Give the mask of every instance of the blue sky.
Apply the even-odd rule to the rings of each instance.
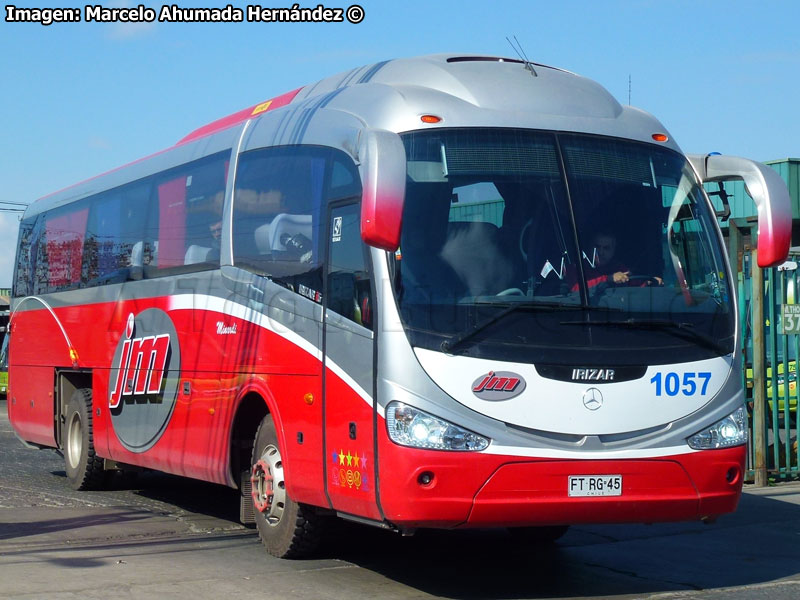
[[[631,103],[658,116],[686,152],[716,151],[763,160],[800,156],[800,35],[800,2],[776,0],[762,7],[743,0],[601,0],[591,1],[487,0],[440,0],[416,1],[359,0],[367,15],[361,24],[286,24],[252,23],[220,24],[161,23],[136,25],[87,23],[42,25],[0,22],[0,182],[0,201],[26,202],[169,146],[194,129],[217,118],[351,67],[396,57],[445,52],[514,56],[506,37],[517,36],[531,60],[570,70],[599,81],[622,103],[628,102],[628,77],[632,80]],[[0,212],[0,287],[10,286],[17,217]],[[16,7],[84,7],[84,2],[29,2],[15,1]],[[176,1],[180,7],[225,6],[225,2]],[[347,8],[349,1],[329,0],[326,6]],[[104,2],[108,6],[136,5],[139,2]],[[274,1],[261,6],[291,6],[291,2]],[[300,6],[316,7],[318,0]]]

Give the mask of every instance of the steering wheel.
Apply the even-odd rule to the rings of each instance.
[[[525,225],[521,228],[518,245],[520,252],[524,259],[527,263],[528,257],[525,247],[524,241],[527,230],[529,229],[533,222],[533,219],[529,219]]]
[[[640,276],[629,276],[628,283],[636,281],[641,281],[642,283],[641,287],[663,287],[664,285],[663,280],[655,276],[642,275]]]
[[[499,297],[502,296],[525,296],[525,293],[519,288],[509,288],[502,291],[495,295]]]

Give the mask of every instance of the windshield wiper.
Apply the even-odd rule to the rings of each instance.
[[[655,329],[667,331],[699,343],[704,346],[715,351],[721,355],[731,354],[729,349],[715,339],[695,329],[695,325],[687,322],[678,322],[662,319],[640,319],[630,318],[625,320],[616,321],[612,320],[602,321],[575,321],[561,322],[562,325],[596,326],[617,327],[635,329]]]
[[[502,310],[481,322],[477,323],[473,328],[468,331],[455,335],[447,340],[443,341],[440,347],[445,352],[451,353],[454,348],[460,345],[491,325],[517,310],[540,311],[554,312],[561,311],[572,311],[576,310],[580,311],[593,310],[613,310],[577,304],[566,304],[554,302],[516,302],[509,304]],[[483,304],[495,304],[502,306],[507,303],[493,303],[480,303]]]

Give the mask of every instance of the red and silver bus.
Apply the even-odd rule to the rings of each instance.
[[[377,63],[322,80],[207,125],[166,150],[39,200],[28,208],[21,223],[12,301],[9,417],[21,440],[64,453],[68,481],[77,489],[101,487],[108,470],[141,466],[241,489],[241,520],[255,524],[267,549],[279,557],[301,556],[313,548],[328,517],[337,516],[408,533],[420,528],[505,527],[530,537],[555,538],[571,524],[708,520],[734,510],[741,492],[747,434],[733,281],[716,216],[702,183],[742,178],[759,208],[758,258],[762,267],[783,261],[788,251],[791,221],[787,188],[775,171],[749,160],[723,156],[685,156],[661,123],[641,110],[621,105],[599,84],[557,68],[494,57],[439,55]]]

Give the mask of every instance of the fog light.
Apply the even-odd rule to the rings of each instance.
[[[418,477],[418,483],[423,486],[429,486],[432,482],[434,477],[433,473],[427,471],[422,473]]]
[[[732,467],[727,471],[726,476],[726,481],[732,485],[737,483],[740,475],[740,471],[738,467]]]

